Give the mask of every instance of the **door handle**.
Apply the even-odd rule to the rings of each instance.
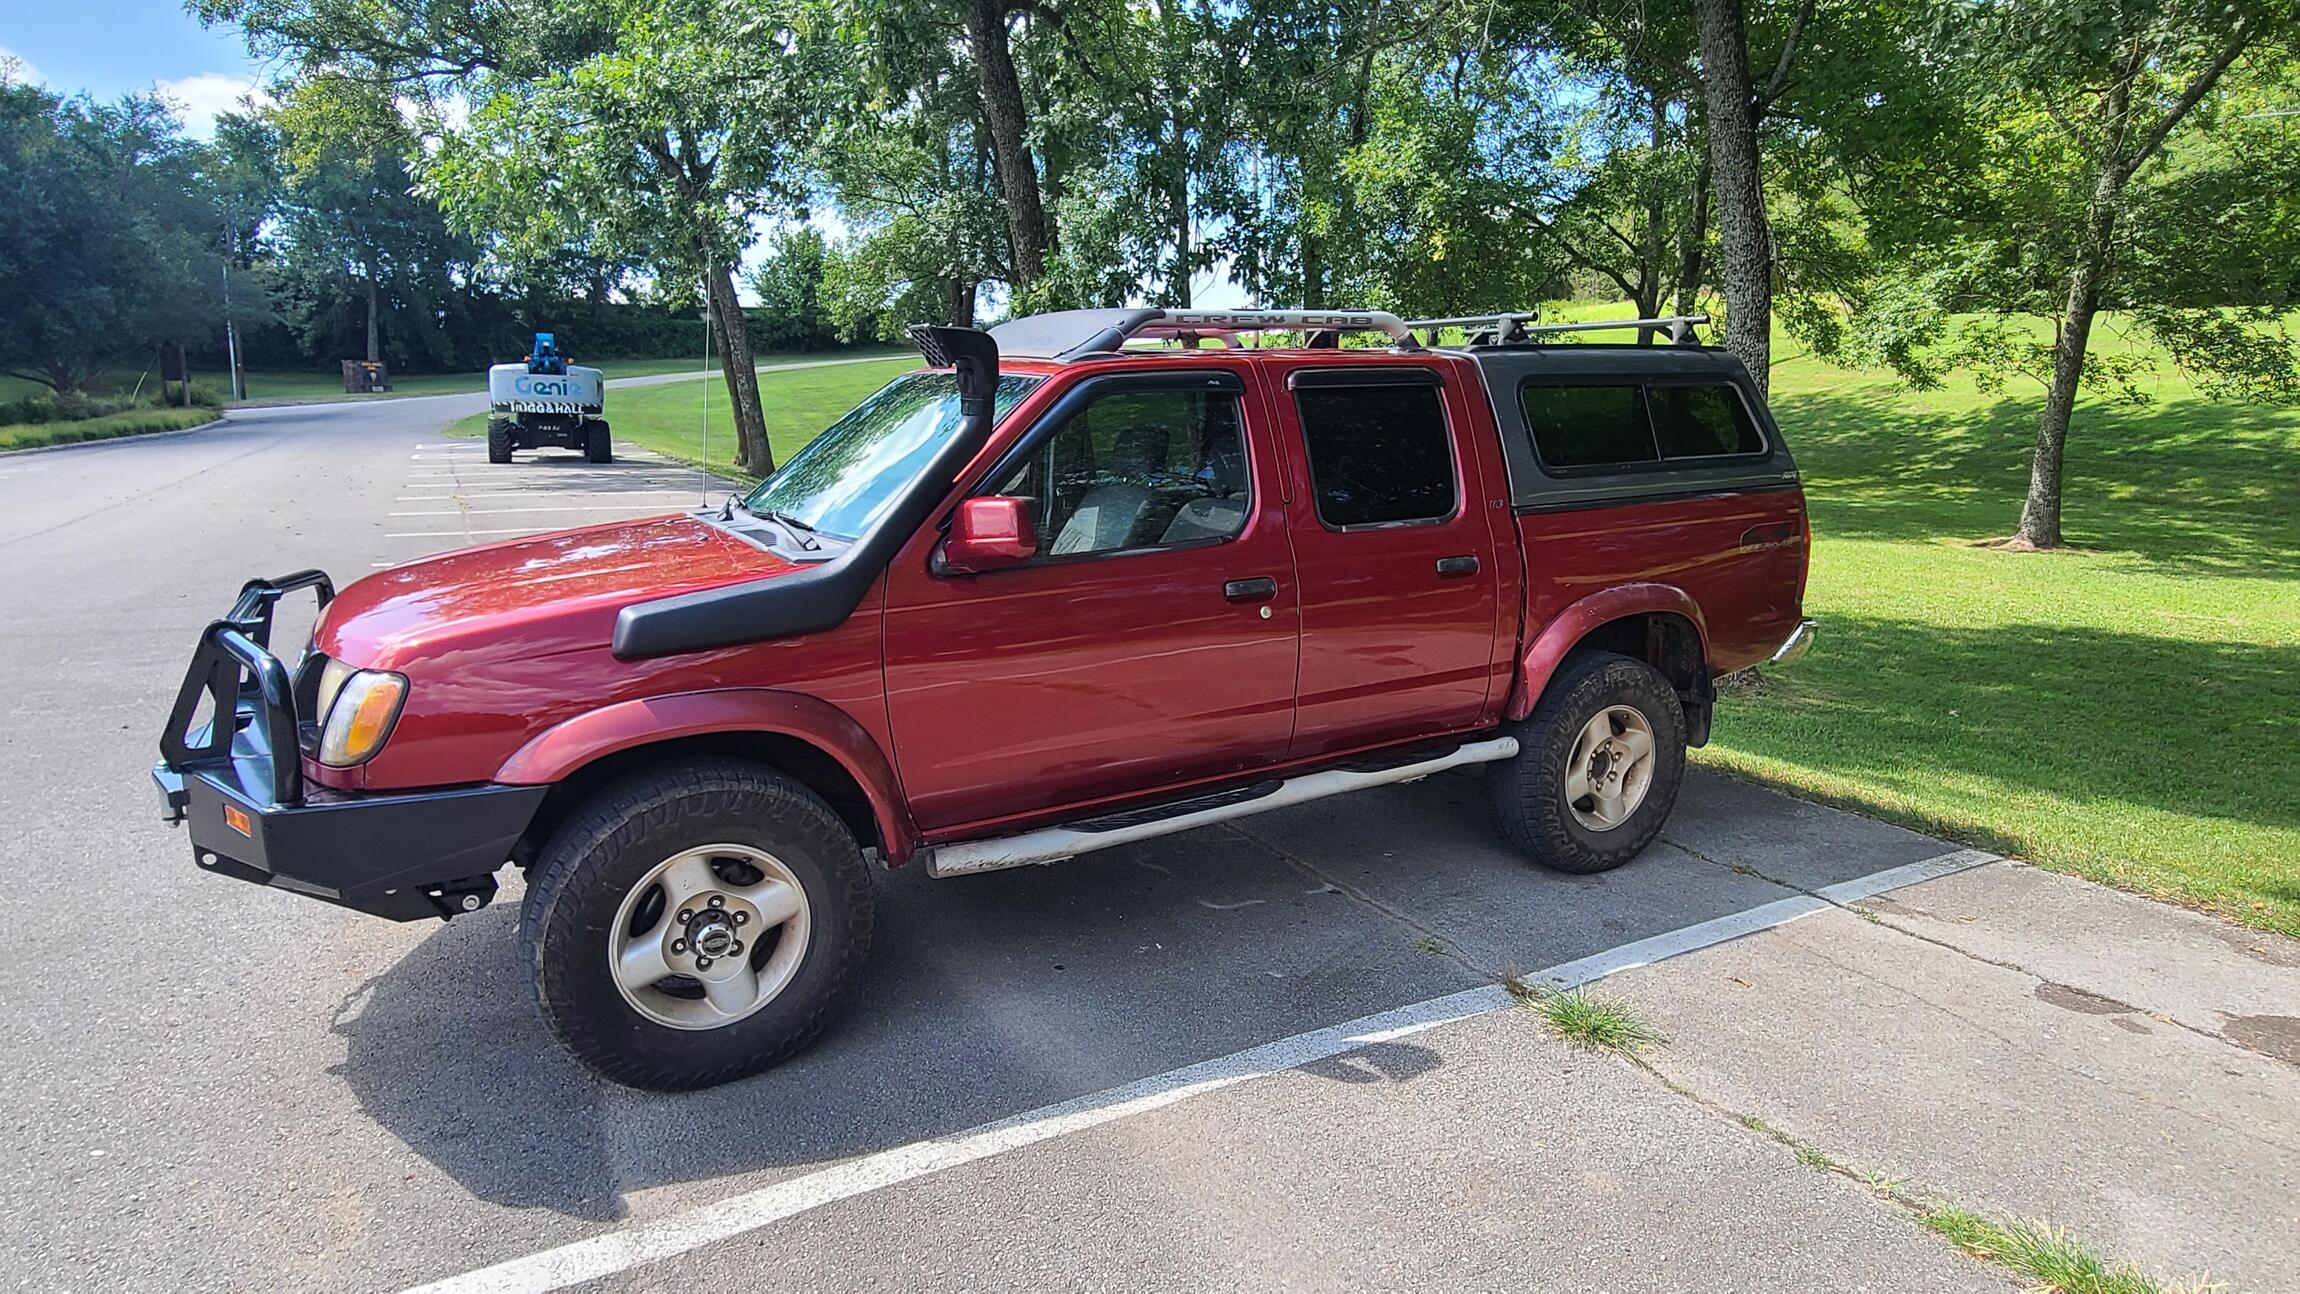
[[[1443,578],[1455,578],[1475,574],[1480,568],[1479,559],[1473,555],[1461,555],[1437,559],[1435,565],[1436,573]]]
[[[1223,588],[1224,597],[1230,602],[1251,602],[1264,601],[1274,598],[1277,592],[1277,583],[1273,577],[1255,577],[1228,581]]]

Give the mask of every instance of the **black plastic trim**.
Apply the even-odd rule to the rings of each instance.
[[[1518,515],[1558,513],[1635,504],[1669,502],[1743,495],[1795,491],[1802,487],[1792,472],[1785,480],[1776,473],[1744,481],[1723,480],[1713,475],[1699,483],[1676,489],[1621,486],[1604,492],[1564,498],[1544,499],[1533,503],[1514,505],[1513,512]]]
[[[959,470],[983,448],[994,426],[1000,352],[988,334],[972,329],[919,326],[911,334],[931,363],[947,363],[957,375],[962,418],[939,452],[900,493],[874,527],[829,562],[775,578],[626,606],[618,615],[610,646],[617,659],[638,659],[815,633],[837,627],[851,615],[893,556],[945,496]]]
[[[1443,376],[1435,370],[1419,367],[1386,365],[1382,366],[1330,367],[1296,369],[1287,378],[1288,389],[1411,385],[1444,386]]]

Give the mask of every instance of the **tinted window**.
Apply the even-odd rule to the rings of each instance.
[[[1551,467],[1568,468],[1651,463],[1659,460],[1642,390],[1634,385],[1592,386],[1527,386],[1520,391],[1524,414],[1542,462]]]
[[[1438,387],[1430,385],[1307,388],[1297,392],[1297,404],[1309,457],[1319,516],[1329,526],[1344,527],[1439,519],[1455,511],[1455,480],[1449,440]]]
[[[1649,391],[1654,425],[1664,459],[1762,453],[1764,449],[1763,439],[1734,388],[1726,384],[1655,386]]]
[[[1082,555],[1233,536],[1243,528],[1249,510],[1250,484],[1236,395],[1194,390],[1116,393],[1095,400],[1059,425],[994,492],[1030,500],[1042,555]]]

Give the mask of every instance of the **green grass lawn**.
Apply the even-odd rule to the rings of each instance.
[[[2300,936],[2300,535],[2300,409],[2209,402],[2175,376],[2155,381],[2151,406],[2081,405],[2068,445],[2064,527],[2074,551],[2034,554],[1995,551],[1979,543],[2016,527],[2039,399],[2033,390],[1986,396],[1961,379],[1927,394],[1801,358],[1775,367],[1774,408],[1803,471],[1817,535],[1807,607],[1824,625],[1817,649],[1796,667],[1768,673],[1761,694],[1725,698],[1705,763],[2125,888]]]
[[[477,392],[486,390],[485,370],[463,373],[394,375],[392,391],[370,395],[345,395],[339,372],[251,370],[247,373],[248,405],[356,401]],[[701,366],[698,357],[610,360],[597,363],[607,379],[697,371]],[[135,371],[110,371],[91,385],[98,393],[113,394],[134,388],[140,373]],[[45,388],[21,378],[0,376],[0,403],[40,393]],[[761,365],[836,357],[809,353],[767,353],[756,359]],[[220,372],[194,372],[194,381],[221,391],[226,387],[226,376]],[[144,374],[144,390],[156,390],[156,379]]]
[[[734,468],[735,439],[724,380],[709,379],[608,392],[606,414],[618,441],[628,441],[691,464],[703,461],[703,415],[707,400],[710,418],[707,467],[737,481],[754,479]],[[792,370],[762,372],[759,376],[760,393],[776,461],[781,463],[847,410],[895,376],[920,366],[916,355]],[[473,437],[485,434],[485,413],[459,420],[448,430],[451,435]]]

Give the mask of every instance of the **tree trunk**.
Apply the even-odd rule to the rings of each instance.
[[[1772,313],[1772,243],[1764,203],[1757,131],[1757,106],[1747,55],[1744,13],[1741,0],[1695,0],[1710,158],[1720,230],[1723,292],[1728,312],[1724,346],[1743,361],[1762,394],[1769,388],[1770,332]]]
[[[764,420],[748,326],[728,268],[719,263],[715,255],[706,253],[706,280],[713,313],[722,337],[722,366],[738,440],[737,465],[746,473],[764,477],[776,468]]]
[[[1664,279],[1662,263],[1665,253],[1666,193],[1657,174],[1648,177],[1647,201],[1640,238],[1637,311],[1640,318],[1657,318]],[[1649,114],[1649,146],[1651,162],[1657,173],[1666,139],[1668,97],[1658,89],[1650,93]],[[1638,336],[1639,345],[1651,345],[1656,337],[1653,329],[1640,329]]]
[[[2038,549],[2062,546],[2061,499],[2065,443],[2082,377],[2090,331],[2099,306],[2114,235],[2116,208],[2128,177],[2121,160],[2112,159],[2102,165],[2071,270],[2064,314],[2057,323],[2052,376],[2040,418],[2029,487],[2015,539]],[[2112,104],[2111,113],[2121,119],[2121,105]]]
[[[982,102],[1013,251],[1013,289],[1025,290],[1043,276],[1049,241],[1037,173],[1027,142],[1027,109],[1012,57],[1003,0],[973,0],[965,25],[977,68]]]
[[[366,360],[372,363],[381,361],[380,346],[378,288],[372,267],[369,268],[366,285]]]
[[[1170,276],[1167,294],[1174,306],[1184,309],[1192,307],[1192,216],[1190,192],[1188,147],[1182,124],[1173,122],[1174,146],[1170,186],[1176,248],[1174,266]]]
[[[948,292],[947,313],[949,326],[961,328],[973,328],[975,318],[975,299],[978,283],[962,274],[957,274],[948,281]]]
[[[1698,166],[1689,223],[1680,235],[1680,263],[1676,288],[1675,313],[1679,315],[1695,314],[1704,266],[1709,207],[1711,164],[1705,156]]]

